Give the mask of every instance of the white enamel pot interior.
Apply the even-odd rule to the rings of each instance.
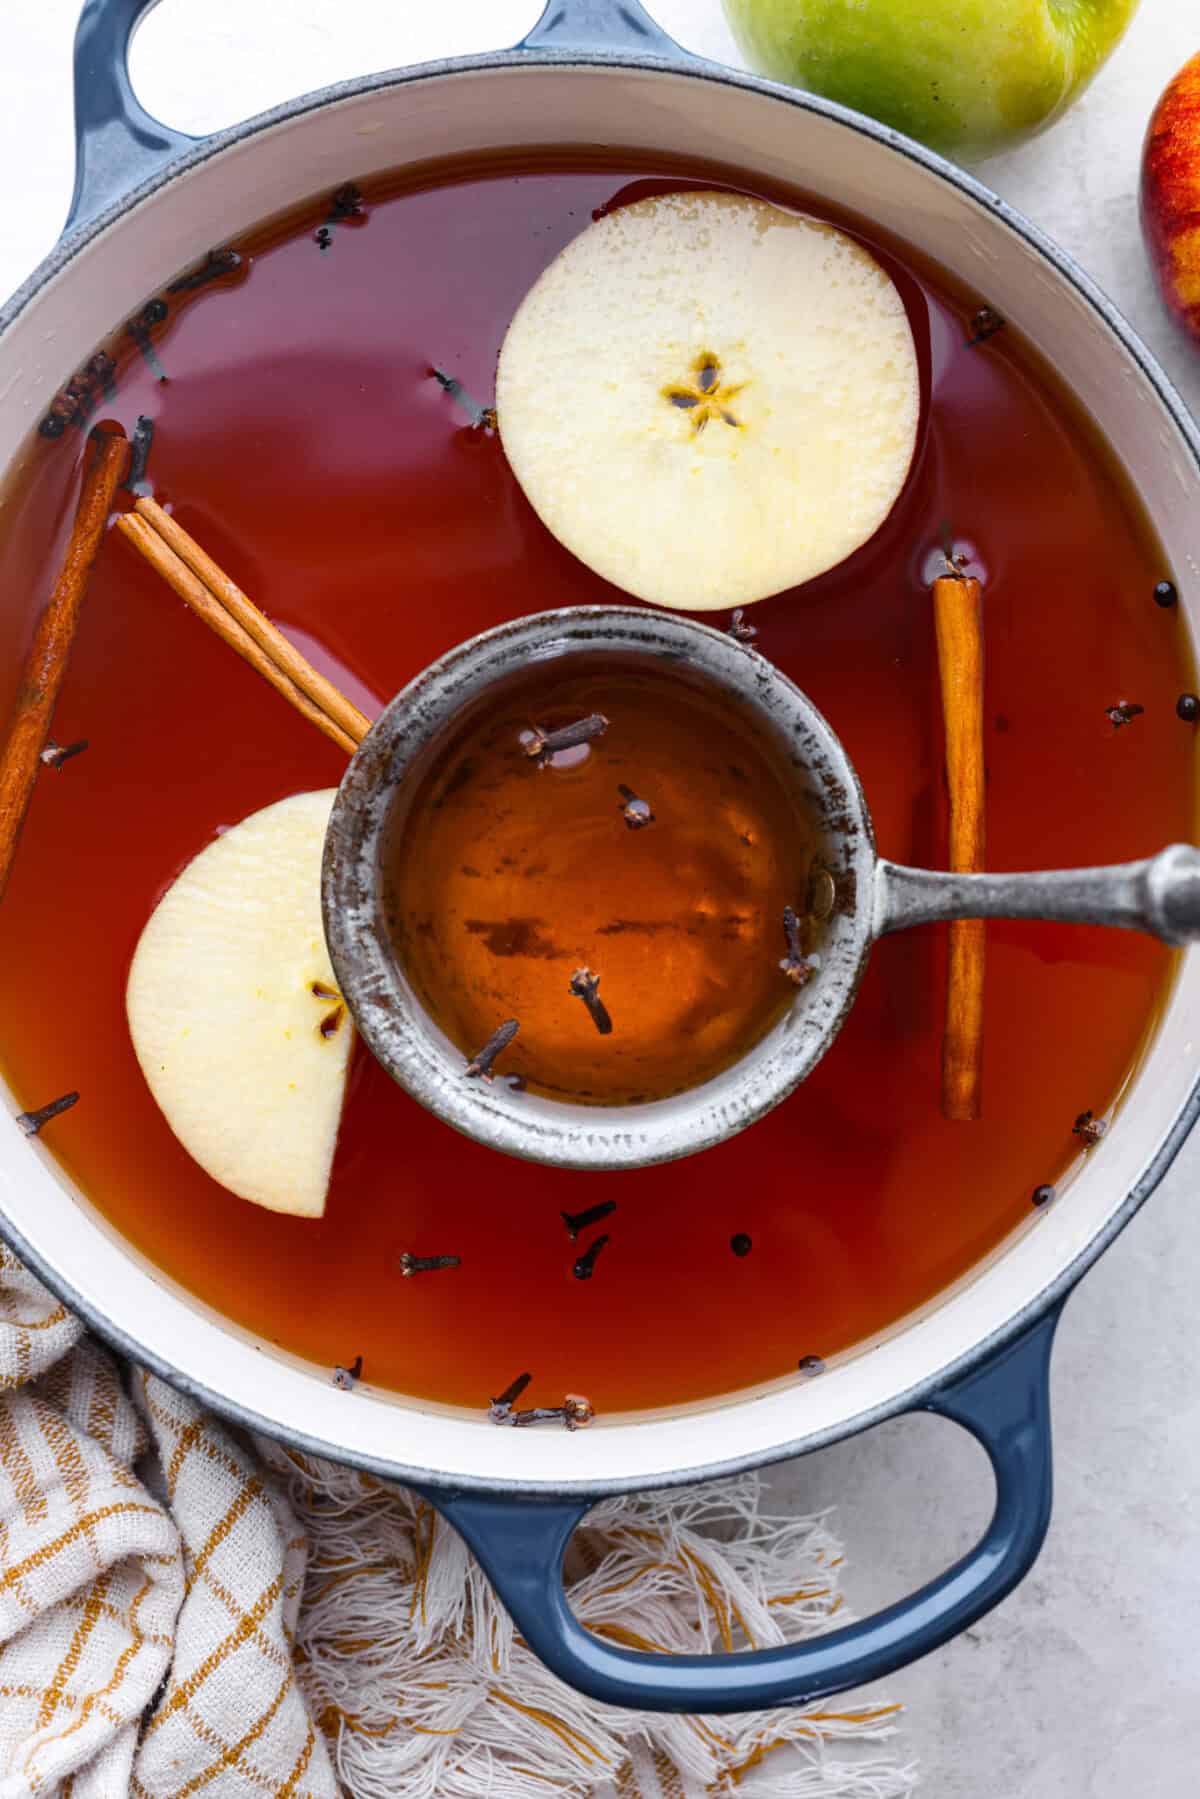
[[[374,78],[287,107],[199,146],[63,244],[0,316],[0,467],[10,467],[59,386],[109,332],[197,258],[306,196],[401,165],[468,153],[543,145],[630,145],[724,161],[881,222],[972,285],[1034,340],[1093,414],[1139,488],[1193,609],[1200,605],[1200,443],[1160,372],[1084,277],[1034,231],[960,173],[884,130],[812,99],[710,67],[539,52],[478,59]],[[0,1121],[0,1200],[6,1236],[73,1306],[141,1362],[257,1429],[382,1473],[463,1487],[602,1492],[734,1469],[815,1446],[920,1400],[953,1371],[964,1371],[1064,1292],[1158,1180],[1192,1122],[1200,1063],[1200,955],[1184,958],[1174,996],[1109,1135],[1060,1198],[924,1313],[831,1365],[821,1380],[790,1382],[670,1414],[605,1419],[589,1432],[507,1431],[471,1416],[360,1387],[352,1398],[332,1387],[329,1372],[285,1355],[206,1309],[130,1250],[41,1146]]]

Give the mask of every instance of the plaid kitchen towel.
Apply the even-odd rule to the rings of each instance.
[[[233,1433],[152,1376],[119,1366],[9,1253],[0,1247],[0,1799],[270,1799],[533,1799],[534,1794],[611,1799],[695,1799],[704,1793],[787,1793],[791,1799],[902,1799],[914,1777],[877,1747],[893,1728],[895,1707],[816,1706],[726,1720],[627,1714],[591,1704],[557,1682],[525,1648],[460,1539],[415,1494]],[[632,1648],[719,1648],[799,1639],[846,1617],[838,1590],[839,1552],[823,1521],[769,1517],[755,1476],[715,1487],[605,1501],[576,1539],[567,1571],[573,1602],[590,1628]]]

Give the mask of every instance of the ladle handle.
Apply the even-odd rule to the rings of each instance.
[[[1168,847],[1151,859],[1112,866],[1029,873],[958,874],[917,869],[882,861],[877,865],[873,928],[876,936],[926,923],[973,917],[1021,918],[1106,925],[1146,932],[1176,946],[1200,939],[1200,848],[1181,844]]]

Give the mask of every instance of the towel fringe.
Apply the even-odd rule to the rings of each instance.
[[[700,1795],[787,1795],[787,1799],[902,1799],[914,1789],[914,1769],[880,1755],[878,1746],[894,1734],[899,1706],[822,1704],[728,1717],[691,1717],[617,1710],[583,1698],[551,1675],[521,1641],[473,1556],[426,1502],[405,1489],[260,1441],[257,1452],[283,1483],[310,1545],[307,1585],[296,1640],[298,1675],[346,1787],[358,1799],[515,1799],[551,1794],[572,1799],[696,1799]],[[569,1547],[564,1574],[572,1606],[584,1624],[615,1642],[692,1653],[803,1642],[851,1616],[839,1587],[844,1561],[826,1513],[798,1519],[768,1509],[761,1476],[750,1474],[715,1485],[609,1498],[597,1504]]]

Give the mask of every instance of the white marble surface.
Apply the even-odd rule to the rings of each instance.
[[[905,1748],[921,1760],[923,1792],[944,1799],[1188,1799],[1200,1792],[1200,1268],[1200,1142],[1193,1143],[1147,1208],[1071,1300],[1062,1326],[1054,1373],[1058,1493],[1050,1541],[1032,1578],[980,1627],[887,1685],[911,1705]],[[407,0],[168,0],[145,26],[135,50],[134,73],[145,103],[180,128],[201,132],[326,81],[410,60],[515,41],[538,13],[540,0]],[[1145,0],[1126,41],[1085,99],[1048,137],[981,167],[982,177],[1059,239],[1089,268],[1146,338],[1194,408],[1200,411],[1200,354],[1174,335],[1161,315],[1138,239],[1135,198],[1139,148],[1152,105],[1171,74],[1200,46],[1200,15],[1193,0]],[[897,1597],[964,1547],[987,1519],[990,1491],[981,1451],[947,1424],[924,1419],[894,1424],[779,1472],[779,1492],[803,1507],[837,1502],[854,1563],[848,1585],[860,1609]],[[69,50],[79,0],[0,0],[0,294],[11,289],[55,240],[70,191]],[[736,61],[718,0],[651,0],[658,20],[690,49]]]

